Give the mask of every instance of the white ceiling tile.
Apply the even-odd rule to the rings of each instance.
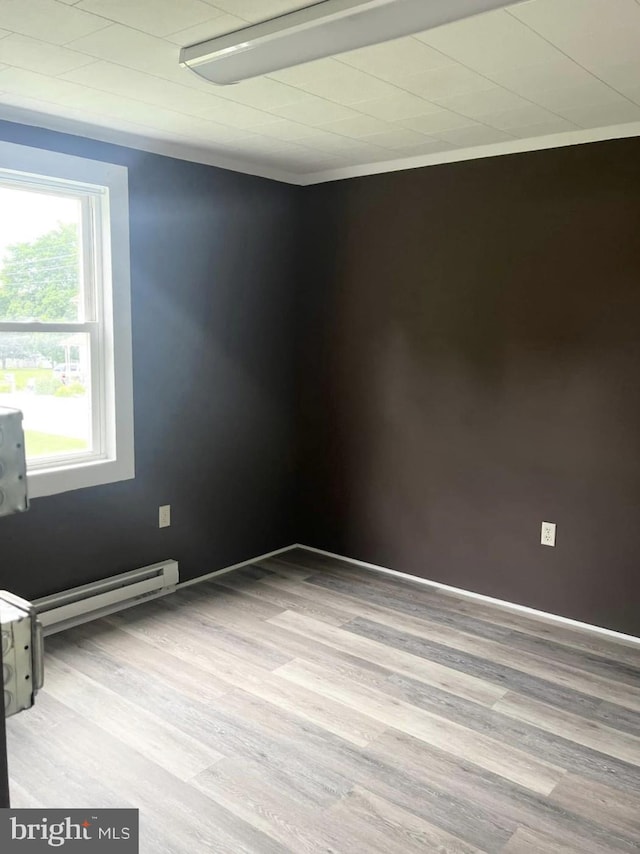
[[[435,154],[447,151],[454,150],[457,146],[442,140],[430,140],[416,145],[404,147],[396,149],[396,154],[406,158]]]
[[[107,26],[109,22],[102,18],[52,0],[0,0],[0,19],[5,29],[55,44],[62,44]]]
[[[577,126],[561,117],[557,117],[548,121],[531,125],[513,127],[509,128],[509,133],[517,137],[525,139],[540,136],[544,136],[562,133],[577,130]]]
[[[331,77],[341,73],[344,69],[344,65],[332,58],[325,58],[269,73],[268,77],[289,85],[304,88],[307,83],[312,83],[322,78]]]
[[[344,170],[350,167],[355,167],[382,164],[382,171],[385,171],[385,164],[389,164],[394,167],[397,162],[400,158],[397,153],[382,149],[378,149],[371,152],[365,157],[358,158],[354,157],[350,158],[345,158],[341,166]]]
[[[297,153],[296,157],[301,162],[305,161],[314,166],[321,161],[327,165],[336,163],[338,155],[329,154],[310,147],[305,146],[304,149]]]
[[[81,110],[52,102],[24,96],[4,94],[2,99],[4,104],[45,114],[73,119],[83,124],[87,123],[113,131],[125,131],[131,134],[136,134],[142,138],[170,141],[182,146],[199,147],[204,152],[213,152],[233,157],[235,146],[244,142],[244,138],[231,137],[212,140],[207,136],[196,136],[188,126],[181,128],[178,133],[176,121],[167,122],[163,120],[162,112],[153,114],[157,126],[141,121],[127,120],[126,115],[137,116],[141,114],[134,108],[141,106],[133,101],[129,114],[124,99],[115,100],[107,104],[107,110],[97,109],[96,104],[91,104]],[[189,116],[178,116],[177,121],[184,119],[189,120]],[[216,137],[220,136],[220,130],[216,128]],[[145,120],[148,115],[143,112]],[[171,129],[166,130],[165,125]]]
[[[214,6],[224,11],[252,22],[258,22],[270,19],[312,5],[312,0],[211,0]]]
[[[287,124],[283,123],[279,127],[274,129],[272,124],[270,127],[273,130],[283,139],[290,139],[298,141],[306,147],[319,147],[324,143],[330,149],[334,149],[338,143],[339,138],[345,140],[344,136],[337,135],[329,130],[292,123]]]
[[[389,149],[398,149],[423,144],[429,141],[425,135],[410,129],[398,127],[385,132],[369,135],[363,138],[363,141]]]
[[[633,102],[640,105],[640,85],[634,89],[630,88],[626,91],[626,97]]]
[[[254,137],[253,134],[233,128],[229,128],[212,122],[207,122],[181,114],[172,114],[167,110],[167,114],[161,125],[157,122],[151,124],[173,133],[178,133],[184,137],[195,139],[219,146],[234,146]]]
[[[334,154],[339,153],[358,151],[362,151],[363,145],[361,141],[326,132],[319,132],[311,136],[305,137],[303,141],[305,146],[315,148],[321,151]]]
[[[438,137],[459,147],[467,147],[485,145],[505,141],[512,139],[511,135],[497,129],[481,125],[476,126],[451,130],[440,133]]]
[[[558,75],[541,66],[520,69],[515,69],[500,75],[500,81],[508,88],[518,92],[542,107],[556,113],[572,107],[583,107],[593,104],[616,103],[624,100],[620,94],[597,78],[575,65],[576,71]]]
[[[581,23],[585,29],[597,29],[612,21],[623,26],[630,26],[637,20],[638,10],[637,0],[530,0],[509,7],[508,13],[535,29],[548,35],[554,34],[559,36],[570,37],[575,34],[577,20]]]
[[[178,62],[179,48],[162,39],[120,24],[110,24],[109,26],[97,32],[68,43],[68,47],[81,51],[97,58],[128,66],[137,70],[165,77],[179,68]]]
[[[12,94],[41,99],[71,106],[75,106],[78,99],[84,97],[86,90],[78,84],[55,77],[51,77],[23,69],[8,67],[0,71],[0,91],[8,92]]]
[[[241,152],[253,153],[256,155],[262,155],[263,153],[272,154],[293,153],[299,154],[300,147],[295,144],[290,143],[277,139],[271,139],[261,136],[257,136],[252,140],[244,140],[238,143],[234,150]]]
[[[424,116],[420,116],[404,119],[401,123],[405,126],[426,134],[436,134],[446,131],[464,127],[474,126],[475,122],[466,117],[448,110],[440,109],[438,111]]]
[[[358,114],[350,118],[328,123],[322,126],[328,131],[353,138],[357,138],[377,133],[385,132],[393,129],[389,123],[367,115]]]
[[[218,145],[234,145],[239,142],[254,138],[255,134],[251,131],[228,127],[212,122],[205,123],[198,120],[197,117],[187,116],[180,114],[180,127],[184,129],[185,134],[188,138],[194,132],[200,135],[201,138],[206,138]]]
[[[640,5],[639,8],[638,23],[632,28],[621,27],[613,31],[607,28],[597,32],[584,32],[574,39],[572,44],[568,45],[564,41],[560,46],[577,62],[589,70],[604,64],[628,60],[632,61],[637,57],[640,43]]]
[[[271,112],[275,115],[313,126],[323,125],[329,122],[352,118],[355,114],[352,109],[303,92],[304,99],[291,104],[272,108]]]
[[[613,32],[607,31],[591,34],[580,43],[571,49],[571,54],[575,60],[590,70],[604,63],[613,63],[621,61],[632,61],[637,58],[640,44],[640,13],[638,20],[633,28],[622,27]]]
[[[315,135],[315,129],[309,128],[303,125],[284,119],[280,119],[264,124],[255,130],[265,136],[279,139],[285,141],[290,141],[303,140]]]
[[[588,106],[567,108],[562,111],[562,116],[581,127],[596,127],[640,121],[640,105],[628,101],[622,101],[618,103],[604,104],[596,104]]]
[[[548,62],[562,55],[558,50],[522,23],[508,15],[505,11],[500,10],[468,18],[418,34],[416,38],[461,63],[481,72],[522,65]]]
[[[120,96],[96,91],[85,87],[83,92],[75,95],[73,101],[74,106],[106,116],[110,116],[172,132],[178,133],[179,124],[192,118],[165,109]],[[193,136],[203,136],[203,123],[199,126],[191,125],[190,130]]]
[[[252,128],[274,121],[273,115],[239,103],[219,98],[214,98],[215,104],[198,114],[207,119],[238,128]]]
[[[434,69],[416,75],[412,75],[396,82],[398,86],[428,100],[447,98],[455,95],[478,91],[488,88],[492,88],[495,84],[490,80],[468,69],[458,65],[453,65]]]
[[[296,88],[265,77],[261,77],[243,81],[233,86],[217,87],[209,86],[210,91],[217,96],[263,110],[271,111],[275,108],[295,104],[313,97]]]
[[[89,66],[63,75],[64,79],[100,90],[109,92],[182,112],[200,113],[216,103],[215,99],[206,92],[188,88],[147,74],[105,61],[99,61]]]
[[[358,102],[378,98],[393,96],[395,92],[394,87],[386,82],[347,66],[341,66],[341,70],[334,76],[321,78],[314,81],[309,81],[301,88],[305,91],[327,99],[343,105],[348,105]]]
[[[594,66],[592,70],[595,75],[605,83],[625,95],[628,91],[635,91],[640,85],[640,55],[637,59],[629,62],[600,66]]]
[[[57,116],[112,129],[121,129],[140,134],[149,134],[150,127],[136,123],[131,123],[113,116],[95,112],[85,109],[74,109],[65,104],[57,103],[47,100],[5,93],[2,99],[4,105],[17,107],[50,116]]]
[[[572,86],[586,84],[594,80],[593,75],[568,58],[562,58],[551,63],[532,65],[527,65],[495,72],[486,72],[492,81],[525,97],[534,99],[537,92],[553,88],[559,85],[564,86]]]
[[[195,74],[192,70],[181,66],[175,61],[161,69],[159,67],[155,72],[148,71],[154,75],[192,89],[198,89],[204,92],[216,95],[221,87],[216,87],[208,81]]]
[[[93,58],[78,52],[19,34],[12,34],[0,41],[0,63],[6,64],[54,76],[83,66],[93,62]]]
[[[265,136],[257,136],[254,140],[250,141],[242,140],[234,144],[233,149],[234,154],[250,154],[258,158],[265,154],[282,154],[284,142],[279,139],[269,139]],[[282,166],[286,160],[283,158]]]
[[[452,64],[452,60],[413,38],[409,37],[391,41],[339,55],[338,60],[343,63],[380,78],[391,82],[411,74],[423,72],[428,69]]]
[[[238,152],[251,152],[258,154],[265,152],[269,153],[287,151],[288,142],[277,138],[268,138],[261,135],[257,135],[250,139],[240,141],[234,148]]]
[[[552,123],[557,120],[562,124],[563,120],[559,118],[551,112],[535,104],[529,104],[514,109],[492,113],[482,114],[476,117],[484,123],[496,128],[511,132],[511,128],[546,123]]]
[[[94,13],[112,21],[128,25],[154,35],[166,35],[206,21],[215,17],[215,10],[207,3],[199,0],[139,0],[81,0],[74,8]]]
[[[493,87],[479,91],[436,100],[437,105],[472,118],[478,117],[488,113],[494,113],[529,106],[529,102],[521,97],[501,87]]]
[[[344,145],[337,144],[333,147],[329,144],[322,143],[315,145],[312,150],[316,151],[320,151],[323,156],[329,156],[340,159],[342,161],[341,165],[353,164],[354,165],[372,161],[376,159],[381,159],[388,160],[393,156],[389,149],[383,149],[377,146],[369,145],[364,142],[342,137],[343,142],[348,143]],[[305,140],[305,144],[311,148],[310,140]]]
[[[96,93],[86,88],[84,98],[78,98],[76,103],[84,109],[99,112],[104,115],[115,117],[164,130],[177,132],[177,123],[180,118],[178,114],[133,100],[105,93]]]
[[[217,16],[195,26],[184,28],[164,36],[169,41],[181,47],[192,45],[229,33],[248,26],[248,22],[236,16],[224,14],[217,14]],[[212,13],[216,15],[216,10],[212,8]]]
[[[400,121],[407,118],[440,112],[441,108],[422,98],[399,89],[394,95],[381,98],[353,103],[352,108],[362,113],[387,121]]]
[[[334,170],[347,168],[354,165],[359,165],[364,162],[359,156],[352,155],[335,155],[331,156],[323,153],[319,156],[329,157],[331,161],[331,165],[327,168]],[[307,174],[316,172],[320,170],[313,167],[308,167]],[[389,153],[384,151],[384,159],[389,159]]]
[[[582,107],[596,104],[619,103],[625,100],[619,93],[594,78],[589,83],[566,87],[560,84],[555,88],[536,92],[534,101],[553,112],[560,112],[573,107]]]
[[[354,151],[342,154],[339,157],[338,163],[335,164],[335,168],[345,168],[367,164],[394,162],[398,157],[397,152],[385,149],[371,147],[364,150]]]
[[[340,148],[337,154],[341,157],[350,158],[352,163],[359,163],[366,162],[377,159],[387,160],[396,155],[392,149],[385,149],[377,145],[367,144],[365,141],[347,140],[348,145]]]
[[[632,0],[536,0],[536,2],[516,5],[508,9],[508,14],[521,21],[585,66],[589,67],[593,64],[637,59],[640,42],[640,5]]]

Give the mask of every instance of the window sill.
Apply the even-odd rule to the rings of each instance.
[[[39,498],[79,489],[104,485],[110,483],[133,479],[135,475],[135,469],[133,457],[129,460],[108,460],[92,461],[62,468],[39,469],[27,473],[28,494],[30,499]]]

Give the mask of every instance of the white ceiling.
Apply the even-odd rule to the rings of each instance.
[[[228,87],[216,87],[177,65],[180,47],[309,5],[311,0],[0,0],[0,117],[52,127],[303,184],[358,174],[640,133],[640,0],[532,0],[409,37],[304,65]]]

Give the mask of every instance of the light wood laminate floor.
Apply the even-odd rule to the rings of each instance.
[[[140,807],[142,853],[149,854],[336,852],[347,854],[434,852],[520,854],[626,852],[640,851],[640,648],[455,596],[424,585],[375,573],[299,550],[47,639],[46,685],[34,709],[8,720],[9,758],[14,807]]]

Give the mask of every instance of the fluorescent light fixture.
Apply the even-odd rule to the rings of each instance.
[[[213,83],[226,85],[311,61],[413,34],[467,17],[510,5],[517,0],[324,0],[303,9],[184,48],[180,52],[180,64]]]

